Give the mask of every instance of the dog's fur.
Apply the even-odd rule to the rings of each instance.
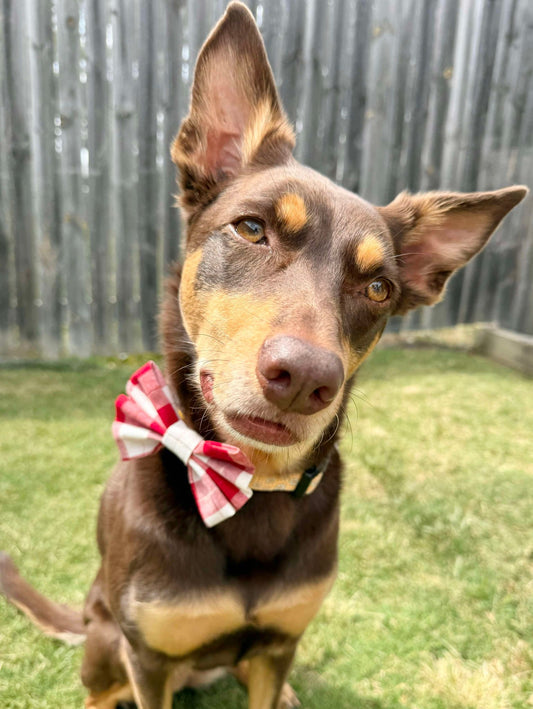
[[[255,488],[266,488],[287,475],[298,476],[311,465],[328,464],[317,489],[299,499],[286,492],[256,491],[252,499],[232,518],[209,530],[200,520],[182,463],[168,451],[117,465],[101,501],[97,536],[103,561],[81,617],[41,598],[19,575],[7,555],[0,560],[0,589],[52,635],[76,634],[87,639],[81,678],[90,692],[86,707],[112,709],[119,701],[134,698],[141,709],[170,709],[172,691],[213,678],[218,668],[230,668],[248,687],[250,709],[274,709],[297,704],[285,681],[299,640],[330,588],[335,576],[341,463],[334,444],[354,374],[379,339],[389,316],[439,300],[448,277],[481,249],[504,215],[527,194],[523,186],[469,195],[443,192],[399,196],[387,207],[375,207],[293,160],[294,133],[281,107],[262,42],[249,10],[233,2],[206,42],[197,63],[190,110],[171,149],[178,170],[187,234],[184,262],[170,280],[161,319],[167,381],[178,395],[185,420],[205,437],[237,444],[255,464]]]

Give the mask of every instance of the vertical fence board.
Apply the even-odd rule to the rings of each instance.
[[[531,179],[533,175],[533,150],[531,146],[533,131],[533,92],[530,87],[533,82],[533,53],[529,47],[527,38],[532,36],[533,28],[533,7],[529,5],[524,8],[520,40],[524,51],[521,56],[516,102],[518,106],[520,118],[516,127],[516,161],[512,177],[513,181],[524,182]],[[520,239],[514,238],[517,265],[516,270],[516,283],[513,292],[513,302],[509,318],[509,328],[533,335],[531,312],[533,301],[533,207],[531,199],[514,218],[512,234],[521,235]]]
[[[141,322],[143,345],[147,350],[155,350],[157,345],[158,272],[157,267],[158,232],[158,206],[156,161],[157,147],[157,134],[156,97],[157,77],[155,55],[156,48],[155,41],[156,12],[157,4],[150,2],[140,2],[140,22],[143,40],[140,47],[139,62],[139,92],[142,97],[139,107],[138,122],[138,191],[137,195],[141,308]]]
[[[182,62],[182,48],[184,39],[185,5],[184,0],[166,0],[166,46],[167,88],[165,112],[164,154],[165,178],[165,187],[166,191],[164,217],[164,261],[167,266],[178,257],[180,237],[180,217],[172,196],[177,193],[176,180],[176,170],[169,157],[169,149],[172,141],[179,128],[180,120],[184,114],[188,103],[187,86],[183,79]]]
[[[52,0],[44,0],[36,4],[30,3],[31,16],[30,26],[32,34],[31,42],[35,57],[34,96],[33,106],[35,131],[35,152],[38,159],[36,168],[37,204],[38,222],[37,226],[38,250],[40,270],[39,319],[41,350],[46,357],[57,357],[62,349],[62,310],[61,301],[62,277],[61,273],[62,229],[60,161],[56,146],[56,118],[59,114],[57,78],[54,72],[54,41]]]
[[[2,180],[0,183],[0,350],[6,348],[8,339],[9,327],[9,311],[10,299],[9,276],[9,242],[7,222],[5,214],[5,203]]]
[[[397,91],[406,91],[409,84],[409,73],[405,85],[396,86],[394,82],[395,72],[394,64],[396,31],[390,19],[396,3],[388,0],[380,0],[374,5],[372,21],[372,40],[367,82],[368,86],[368,96],[362,138],[362,164],[361,181],[359,190],[366,198],[376,203],[383,203],[386,199],[388,187],[387,171],[386,167],[389,161],[391,113],[393,102],[390,97]],[[400,159],[399,171],[403,173],[402,159]],[[377,169],[378,165],[384,165],[383,169]],[[402,186],[406,185],[402,180]],[[401,118],[405,121],[405,116]]]
[[[188,31],[187,43],[188,49],[188,58],[191,68],[193,68],[200,48],[206,37],[212,27],[214,17],[213,8],[213,3],[208,0],[187,0],[187,5],[188,11],[187,15],[188,19],[187,25]],[[192,80],[192,70],[190,76]]]
[[[9,256],[10,247],[6,208],[7,202],[5,192],[4,181],[0,178],[0,351],[7,347],[9,331],[10,289],[10,279]],[[3,156],[0,151],[0,172],[3,167]],[[2,122],[0,122],[0,129],[2,126]]]
[[[303,20],[305,8],[305,0],[295,0],[284,5],[285,9],[283,17],[283,39],[281,52],[282,56],[281,63],[281,83],[279,87],[283,104],[291,121],[296,122],[298,117],[298,107],[303,71],[303,56],[304,24]]]
[[[261,32],[276,81],[278,81],[281,75],[282,52],[281,48],[282,42],[282,25],[284,17],[284,9],[287,3],[283,0],[270,0],[268,7],[268,11],[262,13]]]
[[[495,54],[494,47],[497,43],[501,12],[501,0],[490,0],[485,4],[481,29],[483,39],[480,43],[476,67],[477,80],[474,88],[473,103],[473,112],[467,134],[467,144],[461,182],[461,188],[467,191],[474,191],[478,186],[478,176],[481,166],[482,148],[487,118],[495,60]],[[484,255],[470,264],[459,276],[457,280],[461,287],[456,319],[460,322],[472,322],[476,296],[478,290],[483,259]]]
[[[517,46],[519,13],[517,0],[512,0],[503,5],[499,40],[496,53],[493,82],[487,119],[487,126],[478,181],[478,188],[487,189],[498,187],[500,183],[494,181],[495,176],[501,175],[502,180],[507,167],[502,160],[502,150],[506,117],[510,115],[506,104],[511,90],[509,70],[514,61]],[[500,230],[492,239],[491,246],[484,251],[481,256],[479,283],[477,290],[477,297],[472,320],[487,321],[491,320],[499,288],[498,273],[503,232]]]
[[[501,10],[501,0],[487,0],[484,6],[480,31],[482,39],[479,43],[478,54],[475,64],[476,79],[473,89],[472,112],[466,134],[466,149],[461,180],[461,187],[466,191],[476,190],[477,179],[481,158],[481,149],[483,141],[492,81],[495,57],[494,47],[496,46]]]
[[[63,211],[64,266],[66,278],[66,293],[68,305],[69,350],[73,354],[86,357],[92,350],[92,332],[89,302],[89,264],[87,242],[87,228],[83,206],[81,163],[81,88],[79,80],[80,56],[79,15],[79,2],[75,0],[62,0],[57,6],[58,16],[59,95],[61,114],[61,147]]]
[[[33,346],[37,344],[37,320],[35,307],[36,291],[36,279],[34,237],[33,195],[31,173],[31,151],[29,117],[29,88],[27,80],[29,67],[26,9],[25,3],[12,0],[4,0],[4,37],[6,57],[6,79],[7,109],[9,113],[10,137],[10,175],[12,182],[12,225],[15,256],[17,311],[17,321],[22,344]]]
[[[140,347],[140,337],[138,329],[138,304],[135,300],[136,285],[138,281],[137,214],[136,196],[137,180],[134,151],[135,135],[135,85],[133,73],[134,65],[133,44],[135,40],[134,23],[135,15],[128,11],[128,0],[115,0],[112,17],[113,49],[113,111],[116,140],[115,145],[115,220],[117,233],[116,244],[116,293],[118,328],[118,345],[120,350],[128,352]]]
[[[533,290],[531,286],[533,278],[533,208],[530,201],[522,212],[519,226],[524,237],[522,241],[518,246],[516,253],[516,284],[511,312],[509,314],[509,329],[533,334],[527,322],[528,314],[533,298]]]
[[[450,84],[453,74],[453,59],[454,55],[458,8],[458,0],[440,0],[435,31],[437,44],[433,77],[433,89],[431,95],[427,128],[427,147],[423,165],[422,188],[431,190],[439,188],[441,180],[441,171],[445,137],[444,133],[451,89]]]
[[[11,289],[11,268],[10,264],[11,256],[11,246],[9,216],[10,210],[10,203],[8,169],[7,140],[2,140],[0,144],[0,352],[7,350],[10,338],[10,311]],[[4,8],[3,3],[0,8],[0,135],[7,137],[8,133],[8,128],[6,110],[7,105],[6,94],[6,79],[5,70],[6,64],[4,31],[5,23]]]
[[[409,93],[407,104],[410,107],[406,117],[406,139],[404,147],[404,181],[407,188],[413,192],[419,191],[421,187],[422,175],[422,157],[425,139],[429,104],[429,94],[431,75],[433,71],[433,43],[436,8],[436,0],[428,0],[423,3],[418,3],[415,7],[414,30],[414,40],[411,52],[409,83]],[[409,313],[402,321],[401,329],[418,329],[421,325],[423,314],[421,308]]]
[[[445,129],[445,141],[442,166],[441,185],[449,189],[458,188],[458,168],[461,149],[461,132],[466,111],[468,80],[468,75],[475,38],[473,28],[473,15],[476,5],[475,0],[459,0],[456,37],[450,100]]]
[[[413,54],[414,75],[411,88],[412,92],[410,102],[410,117],[408,129],[406,149],[407,154],[406,169],[406,184],[409,189],[416,191],[420,189],[421,175],[421,160],[425,136],[429,98],[430,79],[432,68],[432,50],[435,33],[434,28],[436,5],[436,0],[428,0],[417,5],[418,17],[416,36],[416,42]]]
[[[296,150],[296,156],[306,164],[318,169],[320,160],[319,147],[319,132],[321,108],[323,99],[323,46],[321,41],[325,4],[322,0],[309,0],[306,6],[306,32],[307,40],[304,46],[304,74],[303,91],[301,103],[302,130]]]
[[[491,184],[491,180],[501,158],[500,151],[502,145],[505,121],[505,117],[508,111],[506,105],[511,89],[511,78],[509,74],[509,69],[515,49],[518,33],[518,0],[511,0],[503,4],[502,13],[500,35],[496,50],[495,64],[487,120],[487,127],[481,163],[480,173],[478,177],[478,186],[485,187]]]
[[[384,201],[391,201],[405,185],[402,179],[401,157],[404,140],[406,103],[410,50],[411,20],[414,10],[414,0],[402,0],[399,4],[400,20],[395,29],[393,63],[395,68],[393,72],[389,111],[390,112],[387,138],[389,145],[388,163],[385,170],[387,184]]]
[[[327,91],[329,95],[329,99],[324,115],[324,127],[322,164],[320,169],[332,179],[336,178],[339,160],[342,113],[342,102],[344,98],[346,89],[346,78],[347,74],[342,65],[341,59],[348,50],[347,43],[347,35],[349,27],[346,22],[347,10],[346,0],[338,0],[332,7],[332,25],[330,39],[330,45],[328,53],[328,72]]]
[[[348,111],[350,116],[346,139],[347,150],[344,183],[347,188],[356,192],[363,191],[361,182],[365,113],[367,105],[367,87],[369,68],[370,47],[372,39],[372,30],[376,38],[378,30],[380,33],[384,29],[376,24],[371,31],[372,13],[372,3],[368,0],[357,0],[356,7],[356,19],[354,37],[354,48],[351,69],[351,82],[352,88]]]
[[[109,305],[111,279],[110,270],[110,203],[108,197],[110,191],[111,151],[111,141],[109,105],[109,89],[107,77],[107,57],[106,38],[108,13],[107,0],[89,0],[87,7],[88,93],[88,110],[89,190],[89,225],[91,255],[92,317],[94,325],[94,349],[98,352],[105,352],[111,337],[111,314]]]

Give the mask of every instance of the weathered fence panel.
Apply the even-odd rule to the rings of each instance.
[[[187,109],[195,60],[201,44],[227,3],[221,0],[0,0],[0,355],[38,354],[50,357],[157,348],[157,311],[166,269],[179,253],[181,226],[175,204],[175,175],[168,148]],[[248,0],[260,25],[283,101],[298,134],[297,157],[370,200],[384,205],[403,189],[492,189],[516,182],[533,184],[533,3],[526,0]],[[391,323],[391,329],[446,326],[460,322],[493,321],[504,327],[533,335],[533,201],[531,197],[510,216],[482,255],[451,282],[445,302]]]

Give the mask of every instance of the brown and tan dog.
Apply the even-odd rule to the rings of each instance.
[[[523,186],[475,194],[433,193],[410,195],[404,192],[386,207],[374,207],[293,159],[294,135],[281,106],[260,35],[248,9],[234,2],[203,46],[197,64],[190,110],[172,146],[172,156],[179,170],[182,208],[188,225],[185,260],[170,281],[161,317],[167,380],[179,398],[186,421],[202,435],[238,445],[255,465],[254,496],[234,517],[208,530],[198,515],[183,464],[166,449],[147,458],[121,463],[113,473],[102,500],[97,533],[102,565],[87,600],[83,618],[42,598],[26,584],[6,555],[0,563],[0,588],[52,635],[76,634],[87,637],[82,679],[90,693],[86,707],[108,709],[133,697],[141,709],[170,709],[174,690],[211,679],[219,668],[231,669],[248,687],[250,709],[276,709],[298,703],[285,682],[300,638],[335,580],[341,464],[334,443],[355,372],[378,341],[389,316],[439,300],[448,277],[482,248],[501,220],[527,193]],[[299,497],[292,494],[304,471],[324,472],[315,490]],[[287,491],[269,491],[281,483]]]

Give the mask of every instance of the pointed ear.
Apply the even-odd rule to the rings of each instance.
[[[417,306],[435,304],[442,297],[447,280],[455,271],[463,266],[483,248],[492,233],[506,214],[526,196],[528,189],[523,186],[514,186],[491,192],[467,193],[431,192],[412,195],[404,191],[389,205],[377,208],[391,231],[397,256],[402,288],[402,295],[396,314],[402,314]]]
[[[254,162],[270,165],[282,164],[288,160],[294,146],[294,133],[282,109],[262,39],[251,13],[242,3],[234,2],[229,5],[225,14],[206,41],[199,54],[196,66],[189,113],[183,122],[171,148],[171,157],[179,169],[182,206],[189,212],[213,199],[224,183],[237,175],[242,168]]]

